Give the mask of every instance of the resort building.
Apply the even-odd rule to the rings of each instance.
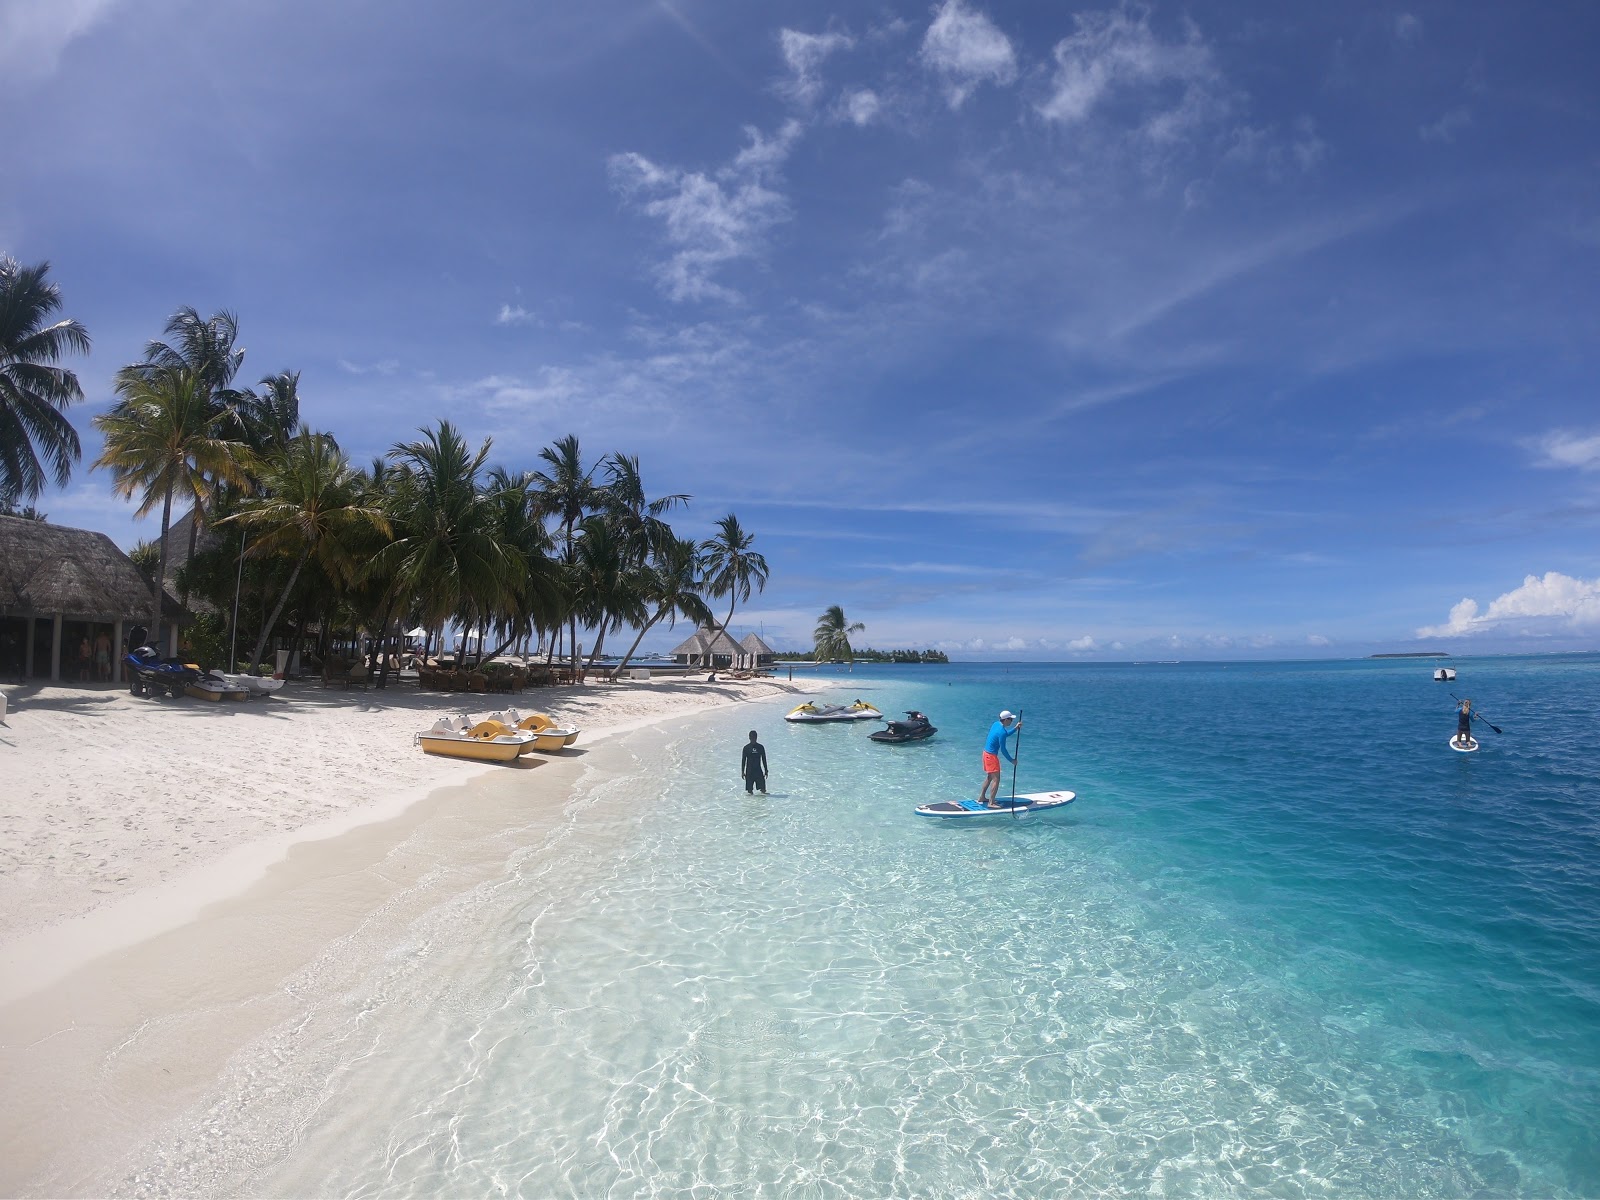
[[[744,659],[738,664],[742,667],[752,669],[771,667],[776,662],[776,652],[756,633],[747,634],[739,643]]]
[[[671,652],[674,662],[683,665],[700,665],[717,669],[734,667],[744,653],[739,643],[735,641],[724,631],[719,630],[714,634],[702,628],[698,630]]]
[[[148,626],[152,615],[152,589],[130,558],[104,534],[25,518],[0,516],[0,678],[81,682],[110,682],[119,679],[125,632],[136,626]],[[169,640],[167,653],[176,653],[177,602],[163,595]],[[108,664],[99,657],[109,647]]]

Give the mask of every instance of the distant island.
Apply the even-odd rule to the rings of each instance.
[[[1445,658],[1452,657],[1448,652],[1427,651],[1425,652],[1401,652],[1372,654],[1367,657],[1371,659],[1424,658]]]
[[[932,649],[922,650],[901,650],[881,651],[873,649],[851,649],[851,661],[885,663],[948,663],[948,656],[943,652]],[[815,649],[801,653],[785,654],[783,658],[795,661],[845,661],[841,659],[817,660]]]

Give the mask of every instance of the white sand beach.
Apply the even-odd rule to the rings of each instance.
[[[350,932],[379,918],[397,922],[441,893],[493,875],[514,848],[495,842],[496,828],[546,815],[554,825],[581,772],[604,763],[606,738],[643,725],[748,700],[773,699],[827,687],[827,681],[770,679],[708,683],[696,677],[546,689],[502,698],[419,692],[412,687],[348,693],[295,682],[273,698],[234,703],[136,699],[121,690],[90,688],[7,689],[10,711],[0,736],[0,1062],[10,1082],[0,1106],[12,1151],[0,1174],[2,1194],[92,1194],[107,1166],[212,1086],[229,1054],[282,1019],[286,1010],[263,997]],[[479,716],[504,704],[547,713],[584,731],[578,743],[560,756],[527,755],[511,768],[426,756],[411,740],[438,716],[467,710]],[[428,838],[406,840],[427,824]]]

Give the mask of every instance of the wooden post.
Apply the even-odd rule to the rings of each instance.
[[[34,652],[35,616],[30,612],[25,619],[25,632],[24,636],[25,650],[25,662],[24,675],[26,680],[31,680],[34,673]]]
[[[124,620],[119,617],[115,620],[112,642],[112,655],[113,671],[112,684],[123,682],[124,660],[124,653],[122,648],[124,633]]]
[[[61,650],[63,615],[58,611],[53,617],[51,661],[50,678],[52,682],[60,681]]]

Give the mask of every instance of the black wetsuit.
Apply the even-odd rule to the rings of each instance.
[[[1473,715],[1470,710],[1458,710],[1458,740],[1464,742],[1471,739],[1471,721]]]
[[[765,795],[766,789],[767,759],[764,747],[758,742],[751,742],[744,745],[741,761],[741,771],[746,784],[747,793],[758,791]]]

